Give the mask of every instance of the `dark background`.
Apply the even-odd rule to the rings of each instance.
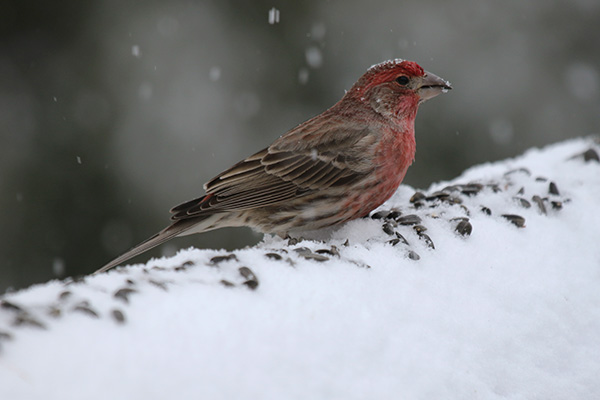
[[[527,148],[598,132],[600,119],[600,3],[596,0],[545,1],[441,0],[301,1],[7,1],[0,2],[0,212],[0,291],[67,275],[91,272],[113,257],[167,225],[169,207],[202,194],[202,184],[233,163],[263,147],[290,128],[330,107],[371,64],[398,57],[417,61],[428,70],[451,81],[455,90],[422,106],[417,121],[417,158],[404,183],[425,189],[431,182],[453,178],[470,165],[517,155]],[[238,248],[255,243],[261,237],[245,229],[226,229],[175,241],[135,260],[143,262],[153,255],[170,254],[185,246]],[[279,23],[269,24],[269,11],[273,6],[280,11]]]

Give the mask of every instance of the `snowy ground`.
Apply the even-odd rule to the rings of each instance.
[[[183,250],[173,258],[156,260],[77,281],[55,281],[3,296],[0,311],[0,399],[559,399],[600,399],[600,176],[600,163],[595,160],[600,148],[592,139],[579,139],[528,152],[520,158],[472,168],[454,181],[432,185],[422,197],[404,185],[374,218],[355,221],[332,233],[327,242],[303,241],[296,243],[269,237],[255,247],[229,253],[213,250]],[[454,186],[475,182],[483,185]]]

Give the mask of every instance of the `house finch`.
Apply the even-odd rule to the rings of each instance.
[[[281,236],[294,232],[315,230],[363,217],[386,201],[396,191],[415,155],[414,121],[420,104],[452,88],[448,82],[424,70],[414,62],[397,59],[372,66],[336,104],[321,114],[299,125],[274,141],[271,145],[236,164],[204,185],[206,195],[176,206],[171,211],[172,224],[158,233],[99,269],[96,273],[104,272],[137,255],[176,237],[225,227],[248,226],[264,233],[275,233]]]

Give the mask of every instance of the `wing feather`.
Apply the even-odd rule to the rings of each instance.
[[[291,131],[273,143],[273,145],[258,152],[225,171],[204,185],[208,195],[187,202],[173,208],[173,220],[192,218],[205,214],[247,210],[255,208],[276,205],[312,193],[318,192],[324,194],[329,190],[340,190],[336,187],[363,180],[374,168],[372,161],[366,155],[375,153],[368,150],[376,141],[366,128],[344,127],[337,126],[326,131],[311,148],[310,125],[319,123],[315,118]]]

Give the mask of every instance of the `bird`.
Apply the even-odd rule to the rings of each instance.
[[[175,237],[204,232],[224,227],[248,226],[260,232],[275,234],[284,237],[289,234],[337,226],[351,220],[364,217],[391,197],[403,180],[408,168],[414,160],[416,148],[414,123],[420,104],[453,88],[449,82],[425,70],[417,62],[400,59],[393,59],[371,66],[344,95],[338,102],[322,113],[302,123],[276,139],[272,144],[239,162],[204,184],[205,195],[175,206],[171,210],[171,224],[162,230],[100,268],[94,274],[105,272],[142,253]]]

